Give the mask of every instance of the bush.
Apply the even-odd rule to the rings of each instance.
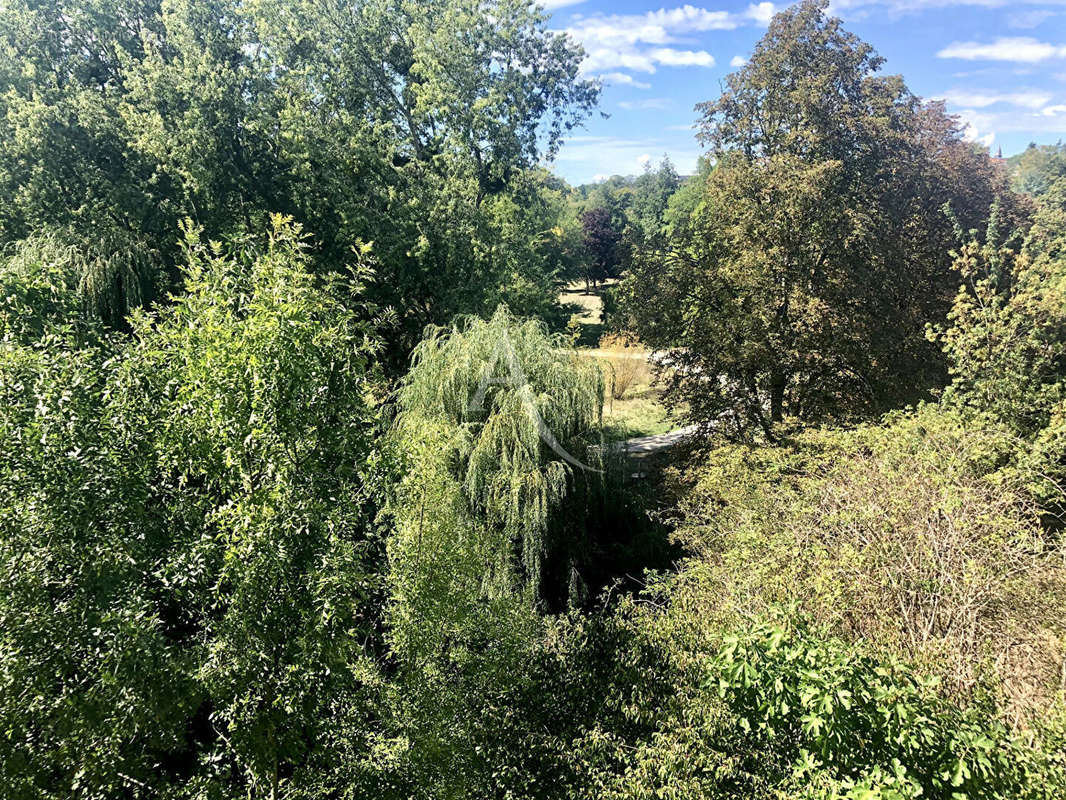
[[[599,349],[607,354],[605,358],[610,372],[610,393],[612,398],[616,400],[624,399],[628,391],[635,385],[646,383],[651,379],[647,352],[638,342],[619,334],[610,333],[603,336],[599,344]]]
[[[131,335],[86,346],[60,326],[36,343],[0,342],[0,584],[0,771],[7,798],[275,796],[295,785],[308,797],[358,784],[363,769],[377,666],[383,538],[373,519],[384,471],[375,448],[382,384],[371,364],[378,348],[374,328],[310,276],[299,229],[277,218],[268,242],[228,252],[186,231],[186,293],[165,309],[134,317]]]
[[[615,800],[733,798],[804,798],[808,800],[938,798],[1054,798],[1066,787],[1058,722],[1038,738],[1011,733],[990,699],[964,707],[943,697],[935,681],[898,659],[875,654],[861,644],[849,643],[801,614],[776,607],[726,625],[700,619],[685,575],[659,584],[637,600],[623,603],[615,619],[627,635],[615,639],[615,663],[626,667],[626,682],[614,685],[601,712],[575,745],[575,758],[585,767],[584,797]]]
[[[699,595],[704,613],[722,621],[778,603],[793,603],[850,640],[868,640],[878,652],[917,662],[942,677],[949,694],[965,699],[988,677],[1010,697],[1010,712],[1023,716],[1045,707],[1058,688],[1066,607],[1066,576],[1057,547],[1043,536],[1038,513],[1011,461],[1015,443],[1010,433],[994,426],[975,428],[970,417],[926,406],[914,414],[899,414],[883,427],[871,426],[851,432],[807,432],[778,448],[729,447],[718,450],[701,470],[683,509],[677,538],[697,555],[686,580],[706,587]]]

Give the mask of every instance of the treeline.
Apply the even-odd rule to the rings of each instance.
[[[687,180],[669,166],[573,191],[537,165],[593,107],[598,88],[578,75],[581,51],[523,2],[240,3],[19,0],[0,9],[0,192],[0,631],[0,797],[77,798],[1059,798],[1066,790],[1062,672],[1066,589],[1060,538],[1066,459],[1066,152],[1043,152],[1016,194],[1003,167],[963,140],[955,120],[878,71],[882,61],[812,0],[782,12],[720,98],[701,107],[708,156]],[[557,284],[583,274],[590,284],[618,275],[608,322],[662,352],[661,374],[678,413],[702,426],[696,449],[668,480],[669,512],[602,441],[603,373],[562,336]]]

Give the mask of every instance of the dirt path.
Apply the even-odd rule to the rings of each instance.
[[[644,459],[651,455],[673,447],[697,431],[697,426],[691,425],[679,429],[660,434],[634,438],[610,444],[611,449],[617,452],[623,452],[631,459]]]

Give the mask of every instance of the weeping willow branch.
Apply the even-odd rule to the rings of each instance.
[[[410,460],[408,479],[397,504],[402,531],[405,518],[427,538],[437,535],[438,543],[423,542],[424,551],[443,546],[465,551],[472,575],[481,575],[479,591],[492,595],[532,589],[538,585],[551,515],[568,493],[578,462],[594,461],[602,419],[603,375],[593,363],[577,358],[538,321],[519,321],[503,306],[487,321],[464,316],[449,328],[430,328],[414,354],[412,367],[399,392],[399,413],[394,433],[399,448]],[[418,513],[432,483],[434,521],[425,525]]]
[[[115,227],[105,227],[92,231],[92,239],[66,231],[45,231],[10,245],[0,258],[0,285],[18,285],[27,296],[23,317],[34,316],[34,320],[24,319],[25,323],[36,330],[48,322],[63,324],[76,322],[78,317],[88,320],[98,320],[110,326],[121,325],[130,311],[149,302],[158,285],[162,267],[159,253],[133,234]]]

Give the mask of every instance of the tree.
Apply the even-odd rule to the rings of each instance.
[[[669,158],[665,156],[655,170],[648,163],[643,174],[635,181],[630,210],[631,224],[633,228],[632,238],[646,241],[660,234],[667,208],[671,198],[681,186],[681,180]]]
[[[391,334],[394,364],[404,358],[426,324],[445,322],[458,312],[490,313],[514,280],[514,263],[494,247],[504,221],[492,201],[526,202],[541,157],[552,158],[563,136],[596,102],[598,87],[577,75],[582,51],[563,35],[546,30],[546,16],[518,0],[465,0],[278,3],[192,0],[169,3],[135,0],[17,0],[0,10],[0,35],[8,44],[0,54],[0,191],[10,200],[0,212],[0,240],[7,242],[46,232],[87,253],[97,268],[94,284],[120,313],[144,300],[164,299],[179,274],[178,222],[189,216],[213,239],[256,234],[271,212],[288,213],[315,234],[314,265],[319,273],[342,269],[353,249],[372,241],[379,275],[367,288],[369,297],[396,310],[400,324]],[[536,271],[510,300],[520,311],[537,312],[553,299],[551,251],[539,234],[553,225],[538,219],[525,235],[513,237],[512,253]],[[144,291],[139,297],[125,293],[131,268]]]
[[[242,243],[232,250],[202,243],[194,227],[186,229],[186,293],[167,308],[134,317],[131,336],[84,344],[60,326],[33,342],[0,342],[0,578],[6,588],[0,600],[0,772],[11,797],[332,796],[365,780],[380,638],[382,530],[373,523],[384,472],[375,451],[383,386],[374,363],[380,348],[374,327],[351,302],[354,289],[315,282],[300,229],[277,217],[268,242]]]
[[[925,323],[945,317],[957,280],[949,255],[956,231],[944,208],[946,204],[964,229],[981,225],[996,194],[1004,194],[1003,215],[1019,223],[1025,216],[1006,190],[1005,177],[986,155],[963,141],[956,123],[938,103],[923,103],[908,91],[899,76],[876,76],[883,60],[825,12],[827,2],[807,0],[777,15],[747,65],[729,77],[720,99],[703,105],[702,139],[711,146],[716,165],[688,219],[673,219],[672,240],[637,252],[624,291],[628,315],[641,339],[656,348],[673,348],[669,385],[674,399],[686,401],[695,419],[712,426],[725,417],[737,432],[761,431],[768,436],[785,415],[809,419],[874,411],[911,401],[943,380],[944,367],[924,337]]]
[[[1037,197],[1044,196],[1057,179],[1066,176],[1066,146],[1061,142],[1056,145],[1039,146],[1031,142],[1026,150],[1010,159],[1012,187],[1019,192]]]
[[[417,786],[435,782],[441,796],[492,796],[538,794],[540,780],[558,780],[547,765],[535,766],[546,733],[535,715],[540,712],[561,725],[559,711],[526,683],[544,642],[546,621],[540,611],[567,607],[567,583],[573,584],[584,553],[580,539],[591,490],[602,478],[579,462],[597,464],[604,385],[602,373],[592,361],[580,358],[538,320],[517,320],[503,307],[488,320],[461,318],[449,328],[428,329],[398,394],[399,411],[392,436],[405,476],[397,483],[390,506],[396,529],[389,540],[389,643],[399,662],[394,712],[409,748]],[[567,566],[560,599],[546,573],[560,559]]]
[[[963,244],[957,255],[957,266],[964,279],[946,322],[931,331],[931,338],[941,343],[949,362],[952,381],[944,396],[945,402],[970,411],[978,420],[989,419],[1011,431],[1017,438],[1016,464],[1029,479],[1029,490],[1050,510],[1059,515],[1066,502],[1066,282],[1066,177],[1057,179],[1045,192],[1022,248],[1017,248],[1017,236],[999,228],[999,213],[994,213],[984,242],[974,239]]]
[[[622,238],[622,232],[613,225],[610,212],[604,208],[593,208],[581,214],[581,221],[584,234],[584,244],[587,257],[584,268],[586,293],[595,287],[598,282],[617,276]]]

